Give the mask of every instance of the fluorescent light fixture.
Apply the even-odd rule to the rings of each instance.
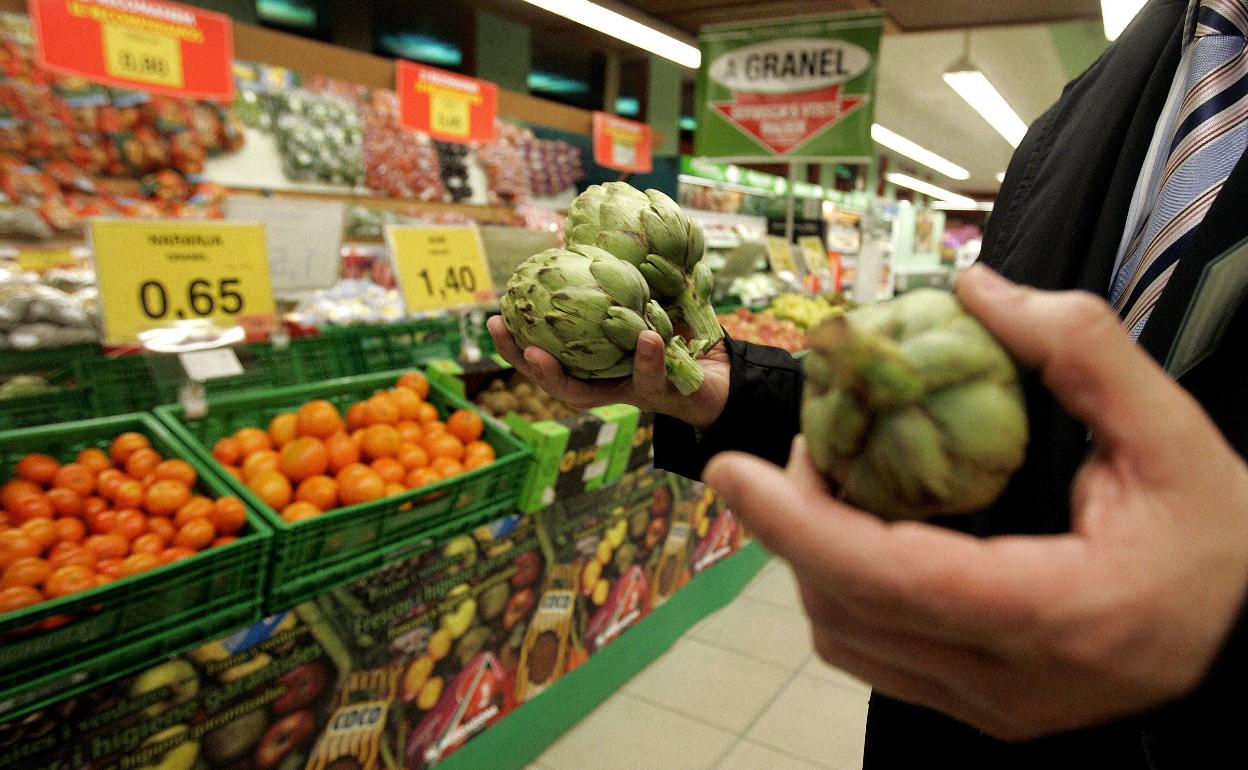
[[[417,61],[445,66],[460,66],[463,61],[462,52],[457,46],[429,35],[407,32],[384,33],[378,41],[381,48],[391,54],[400,57]]]
[[[697,69],[701,62],[701,53],[697,47],[588,0],[524,0],[533,5],[687,67]]]
[[[527,84],[530,90],[540,92],[559,94],[585,94],[589,92],[589,87],[588,83],[559,75],[540,71],[531,71],[527,77]]]
[[[1005,176],[1005,172],[997,172],[996,177],[997,181],[1000,183],[1004,182]]]
[[[615,110],[616,114],[626,117],[634,117],[640,114],[640,102],[638,98],[634,97],[617,97],[615,104]]]
[[[976,211],[991,212],[994,207],[993,202],[989,201],[977,202],[973,205],[966,205],[954,202],[944,201],[937,201],[932,204],[932,208],[937,210],[952,211]]]
[[[871,136],[874,141],[882,146],[920,163],[944,175],[956,180],[967,180],[970,176],[969,171],[904,137],[878,124],[873,124],[871,128]]]
[[[974,199],[953,192],[916,178],[901,173],[888,173],[885,178],[893,184],[919,192],[940,200],[952,203],[958,203],[965,206],[972,206],[977,203]]]
[[[696,131],[698,124],[696,118],[692,116],[682,116],[679,120],[678,125],[681,130],[686,131]]]
[[[967,60],[963,59],[943,75],[945,82],[951,87],[999,133],[1014,147],[1018,147],[1026,133],[1027,126],[982,72],[977,69]]]
[[[1125,28],[1137,14],[1147,0],[1101,0],[1101,5],[1105,37],[1110,41],[1116,40]]]

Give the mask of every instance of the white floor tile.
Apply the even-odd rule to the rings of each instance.
[[[625,691],[637,697],[738,733],[744,731],[762,712],[793,674],[789,669],[761,661],[694,639],[686,637],[626,685]]]
[[[744,595],[759,599],[792,609],[801,610],[802,607],[796,581],[791,570],[786,563],[774,559],[766,571],[759,574],[743,592]]]
[[[827,664],[815,655],[801,670],[802,675],[808,675],[826,679],[849,689],[866,693],[870,692],[870,685],[846,672]]]
[[[725,759],[718,765],[718,770],[820,770],[828,766],[807,762],[792,755],[780,752],[766,746],[747,740],[743,740],[735,746]]]
[[[795,670],[803,665],[812,652],[809,625],[805,615],[797,610],[779,606],[750,596],[741,595],[732,603],[692,629],[688,636],[735,651],[754,658]]]
[[[607,701],[537,758],[536,764],[551,770],[582,770],[586,768],[597,770],[654,770],[711,768],[737,738],[734,734],[688,718],[624,694],[618,694]]]
[[[836,768],[860,768],[864,746],[867,700],[866,693],[852,691],[824,678],[812,675],[797,676],[781,693],[774,703],[748,733],[749,739],[806,759]]]

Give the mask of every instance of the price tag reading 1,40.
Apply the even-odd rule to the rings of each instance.
[[[110,344],[134,343],[140,333],[182,320],[211,319],[224,326],[242,325],[251,334],[268,334],[276,320],[263,225],[258,224],[107,220],[101,219],[90,222],[91,243],[99,286],[106,341]]]
[[[441,227],[392,225],[387,227],[387,239],[394,258],[401,286],[409,312],[425,312],[490,302],[493,298],[493,286],[478,231],[474,226]]]

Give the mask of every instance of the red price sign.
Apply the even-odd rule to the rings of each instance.
[[[598,165],[628,173],[647,173],[652,170],[651,131],[647,124],[620,118],[607,113],[595,112],[593,116],[593,137],[594,159]]]
[[[493,143],[496,138],[496,127],[498,86],[493,83],[402,60],[396,62],[396,89],[399,95],[401,123],[406,128],[421,131],[440,141],[459,143]]]
[[[115,87],[135,89],[177,97],[225,101],[233,100],[233,53],[231,21],[228,16],[159,0],[28,0],[36,42],[36,58],[41,67]]]

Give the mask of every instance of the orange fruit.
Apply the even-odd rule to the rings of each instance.
[[[474,457],[465,456],[462,462],[465,472],[490,465],[494,460],[479,455]]]
[[[174,522],[167,518],[153,517],[147,521],[148,534],[153,534],[159,536],[162,540],[167,541],[171,539],[176,531],[176,526]]]
[[[438,420],[439,416],[437,408],[432,404],[428,402],[423,402],[418,409],[417,420],[423,424],[431,423]]]
[[[81,515],[86,516],[108,509],[110,505],[108,501],[101,497],[97,496],[93,496],[82,500],[82,508]]]
[[[185,504],[191,499],[192,495],[191,489],[183,482],[169,479],[155,481],[145,492],[143,506],[153,516],[172,516]]]
[[[208,518],[214,525],[217,532],[224,535],[234,535],[242,531],[246,526],[247,521],[245,505],[236,497],[226,496],[217,500]]]
[[[126,473],[136,479],[142,479],[154,470],[157,465],[163,460],[162,456],[155,450],[149,447],[143,447],[135,450],[126,461],[125,466]]]
[[[54,521],[57,542],[68,542],[75,543],[80,542],[86,537],[86,526],[81,520],[73,518],[67,518]]]
[[[156,480],[173,480],[182,482],[189,487],[193,487],[198,479],[198,474],[190,463],[180,459],[169,459],[158,464],[153,471]]]
[[[182,526],[175,535],[172,542],[174,546],[198,550],[207,547],[217,535],[215,527],[209,518],[197,518]]]
[[[403,442],[409,444],[419,443],[423,437],[424,431],[420,424],[412,420],[402,420],[395,426],[398,431]]]
[[[269,434],[275,446],[281,448],[298,436],[298,417],[294,412],[279,414],[270,421],[268,429]]]
[[[93,588],[96,584],[94,572],[91,568],[81,565],[67,565],[54,570],[44,583],[46,595],[50,598],[57,598]]]
[[[138,536],[130,545],[130,551],[133,553],[146,553],[155,555],[159,555],[168,545],[168,539],[155,533],[148,533]]]
[[[387,393],[397,406],[400,420],[415,420],[418,416],[423,399],[410,389],[397,387]]]
[[[19,499],[13,509],[9,511],[12,521],[20,524],[29,521],[37,519],[52,519],[55,513],[52,503],[45,494],[34,494]]]
[[[117,517],[117,511],[111,509],[107,509],[88,516],[86,522],[90,531],[94,534],[108,534],[115,525]]]
[[[142,448],[150,447],[150,441],[145,435],[135,432],[125,432],[114,438],[110,445],[110,457],[114,465],[119,467],[124,465],[135,450]]]
[[[17,462],[16,469],[17,477],[45,487],[50,484],[61,464],[49,455],[35,453],[27,455]]]
[[[38,556],[42,550],[41,546],[24,531],[15,529],[11,529],[0,532],[0,568],[4,568],[17,559],[24,557],[31,557]]]
[[[434,420],[430,422],[422,424],[422,428],[426,437],[433,434],[444,433],[446,432],[446,428],[445,424],[439,420]]]
[[[247,485],[261,500],[275,511],[279,511],[291,502],[293,491],[289,478],[276,471],[266,471],[255,475],[248,480]]]
[[[57,544],[47,552],[46,557],[55,569],[65,566],[83,566],[93,569],[98,562],[98,557],[91,551],[79,544],[62,542]]]
[[[137,480],[131,479],[122,482],[118,487],[113,498],[114,505],[119,509],[140,507],[143,501],[145,492],[143,485]]]
[[[130,509],[118,512],[111,533],[123,536],[129,543],[149,531],[148,517],[139,511]]]
[[[325,440],[325,444],[329,463],[328,468],[330,472],[335,473],[347,466],[360,461],[360,452],[359,448],[346,433],[339,432]]]
[[[322,513],[321,509],[311,503],[302,501],[294,502],[283,508],[280,515],[283,520],[292,523],[316,517]]]
[[[250,454],[244,461],[241,469],[244,479],[248,481],[258,473],[281,470],[281,456],[277,451],[269,449],[263,449]]]
[[[245,427],[236,432],[234,438],[238,443],[244,458],[258,451],[273,449],[272,440],[266,431],[253,427]]]
[[[427,436],[423,443],[423,447],[432,459],[443,457],[459,460],[463,458],[465,451],[464,443],[460,439],[448,432]]]
[[[339,476],[339,497],[344,505],[352,505],[378,499],[385,495],[385,483],[379,474],[370,469],[360,472],[348,473],[352,465]]]
[[[413,371],[402,374],[396,381],[396,387],[412,390],[418,396],[422,399],[427,398],[429,391],[429,384],[427,379],[423,373],[417,371]]]
[[[178,509],[173,517],[173,524],[178,528],[191,519],[209,516],[214,507],[214,503],[211,499],[201,496],[193,496]]]
[[[299,435],[320,438],[326,438],[343,429],[343,422],[337,408],[327,400],[315,400],[303,405],[297,412],[297,430]]]
[[[20,525],[19,529],[31,538],[42,548],[47,549],[58,541],[56,521],[41,518],[28,521]]]
[[[162,564],[158,556],[150,553],[135,553],[125,558],[121,563],[119,567],[119,578],[123,578],[156,568]]]
[[[244,482],[245,480],[240,468],[233,466],[228,466],[223,469],[231,476],[239,482]]]
[[[44,598],[40,591],[30,586],[13,586],[6,588],[0,589],[0,615],[28,607],[42,602]]]
[[[61,487],[57,487],[48,491],[46,496],[53,508],[55,515],[59,517],[77,516],[82,514],[83,508],[83,498],[77,493],[72,490]]]
[[[287,477],[296,482],[325,473],[329,466],[329,453],[324,443],[320,439],[311,437],[301,437],[293,440],[283,447],[280,453],[280,469]]]
[[[464,467],[458,460],[448,457],[435,457],[432,461],[429,467],[440,475],[444,479],[453,477],[464,472]]]
[[[108,468],[112,465],[111,461],[107,454],[100,449],[92,447],[83,450],[76,456],[76,462],[86,466],[95,474]]]
[[[316,475],[301,481],[295,491],[295,500],[299,502],[308,502],[323,511],[336,508],[338,499],[338,481],[326,475]]]
[[[455,436],[466,444],[480,438],[484,430],[483,419],[475,412],[465,409],[458,409],[448,419],[446,423],[447,432]]]
[[[113,468],[109,468],[99,473],[96,478],[96,490],[99,495],[107,500],[111,500],[115,497],[118,487],[125,481],[129,480],[123,471]]]
[[[192,549],[179,547],[168,547],[158,555],[162,564],[168,564],[181,559],[193,556],[198,552]]]
[[[382,392],[374,395],[366,401],[368,425],[376,425],[381,424],[392,425],[400,419],[400,413],[398,405],[394,398],[386,393]]]
[[[464,458],[465,464],[478,458],[484,458],[486,463],[491,462],[497,457],[496,451],[492,445],[484,441],[478,440],[467,442],[465,446]]]
[[[21,498],[34,494],[41,494],[43,490],[40,486],[30,481],[22,479],[16,479],[6,482],[0,489],[0,503],[8,510],[12,510]]]
[[[348,408],[346,416],[346,430],[353,431],[367,427],[369,424],[369,412],[366,402],[362,401],[353,404]]]
[[[423,448],[414,444],[406,444],[401,448],[397,457],[398,461],[402,464],[405,469],[410,470],[428,465],[429,459],[428,455]]]
[[[386,482],[385,489],[384,497],[391,497],[402,494],[408,490],[402,483],[396,482]]]
[[[358,450],[362,450],[364,435],[365,437],[365,429],[361,428],[354,431],[350,434],[350,439],[353,444]]]
[[[96,566],[97,575],[116,580],[120,575],[120,569],[123,558],[102,559]]]
[[[238,541],[240,539],[236,536],[228,535],[223,535],[216,538],[212,543],[210,547],[217,547],[227,545]]]
[[[396,456],[401,448],[402,442],[397,429],[390,425],[378,424],[365,429],[362,450],[365,456],[371,459]]]
[[[428,485],[443,480],[438,472],[428,467],[419,467],[409,471],[404,481],[404,485],[409,489],[414,489]]]
[[[118,534],[99,534],[88,537],[83,543],[83,548],[95,555],[97,559],[118,558],[126,556],[130,551],[130,541]]]
[[[391,457],[383,457],[374,460],[371,466],[386,483],[396,483],[401,482],[405,475],[406,470],[402,463]]]
[[[51,565],[43,559],[36,557],[23,557],[15,560],[3,571],[3,575],[0,579],[0,587],[6,588],[12,586],[26,586],[35,587],[43,584],[53,571]]]
[[[234,437],[228,437],[219,440],[214,446],[212,451],[213,455],[218,461],[224,465],[237,465],[243,458],[243,453],[242,446]]]

